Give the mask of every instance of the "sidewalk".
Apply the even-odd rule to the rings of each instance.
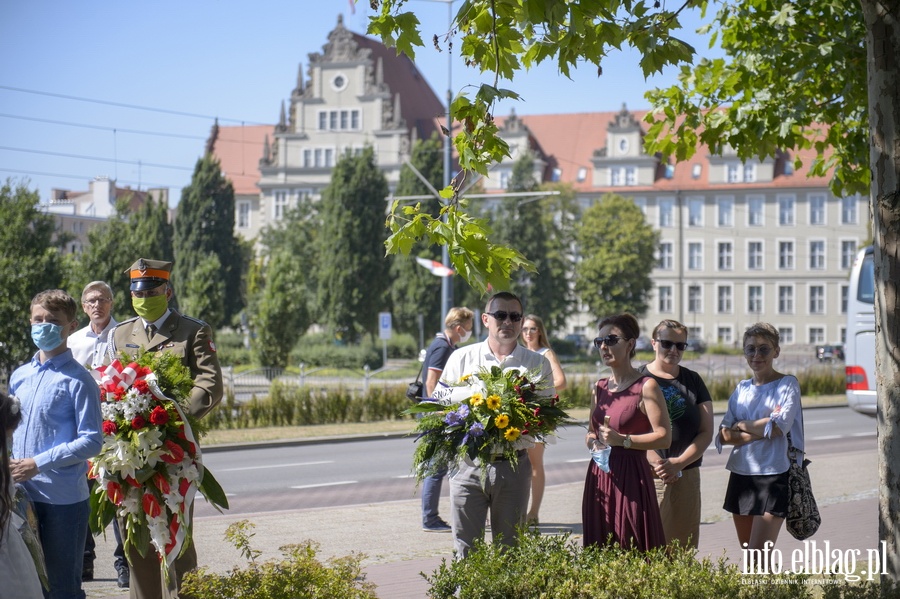
[[[427,596],[428,583],[418,573],[434,571],[443,558],[451,559],[452,540],[449,534],[422,532],[419,526],[420,506],[418,498],[390,503],[247,515],[247,519],[256,525],[253,546],[264,551],[262,559],[279,557],[278,546],[314,538],[320,545],[319,558],[344,555],[357,551],[366,553],[364,565],[368,580],[377,585],[378,595],[383,599],[423,598]],[[826,487],[819,485],[823,496],[820,500],[823,523],[818,533],[808,543],[808,551],[815,547],[832,551],[860,550],[857,560],[864,565],[868,550],[877,548],[877,498],[871,495],[862,499],[846,498],[841,502],[828,504]],[[244,562],[237,551],[223,540],[224,529],[231,523],[242,518],[224,515],[197,519],[195,533],[200,564],[218,572],[224,572]],[[540,529],[546,534],[565,532],[580,535],[581,483],[575,483],[547,488]],[[716,507],[704,508],[704,521],[714,520],[701,526],[699,555],[716,559],[724,554],[733,564],[743,565],[732,522]],[[116,588],[111,558],[113,546],[111,533],[108,540],[98,539],[97,555],[111,557],[98,559],[95,564],[96,581],[84,584],[88,597],[125,598],[128,594]],[[793,550],[804,548],[804,544],[795,540],[783,529],[775,549],[780,550],[788,569]]]

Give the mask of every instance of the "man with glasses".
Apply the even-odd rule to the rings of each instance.
[[[529,436],[523,436],[517,441],[518,461],[515,467],[502,456],[496,456],[488,466],[483,479],[481,466],[467,458],[450,478],[451,521],[456,559],[464,559],[472,549],[476,539],[484,536],[486,519],[490,513],[493,541],[509,546],[516,544],[516,527],[523,523],[527,511],[531,481],[531,466],[526,450],[535,444]],[[550,363],[545,357],[518,344],[522,326],[523,308],[520,298],[509,292],[500,292],[491,296],[481,317],[488,334],[487,340],[457,350],[451,354],[441,376],[441,387],[448,389],[465,375],[494,366],[504,369],[514,367],[526,370],[540,370],[542,380],[552,387],[552,371]],[[437,389],[433,395],[440,400],[442,389]]]
[[[123,322],[114,329],[111,337],[109,357],[113,359],[123,352],[134,358],[142,348],[149,352],[163,351],[172,352],[181,357],[183,364],[189,368],[194,384],[189,397],[189,411],[196,419],[204,416],[220,402],[224,392],[223,380],[210,327],[207,323],[181,314],[167,306],[174,293],[169,281],[173,263],[166,261],[139,259],[125,273],[130,276],[132,304],[138,316]],[[135,551],[128,552],[132,572],[131,597],[138,599],[157,599],[179,596],[183,575],[197,566],[195,546],[190,542],[169,569],[170,579],[168,585],[161,573],[159,557],[152,547],[143,558]]]
[[[78,330],[69,337],[68,344],[76,361],[88,368],[95,368],[102,365],[107,354],[110,332],[118,324],[111,314],[113,299],[113,291],[105,281],[93,281],[86,285],[81,295],[82,309],[89,319],[89,325]],[[117,522],[113,521],[114,535],[117,543],[114,552],[114,564],[117,574],[117,585],[121,588],[128,588],[130,581],[130,574]],[[82,581],[92,581],[94,576],[95,542],[93,535],[88,531],[86,539],[82,576]],[[89,484],[93,490],[94,481],[90,479]]]

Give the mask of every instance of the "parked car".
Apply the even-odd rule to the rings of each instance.
[[[834,345],[829,344],[825,345],[816,346],[816,357],[821,362],[827,362],[844,361],[844,356],[843,347],[840,345]]]
[[[653,351],[653,347],[650,338],[646,336],[641,336],[636,340],[635,349],[637,351]]]
[[[688,347],[688,351],[692,351],[698,353],[704,353],[707,348],[706,344],[701,339],[697,338],[688,338],[687,341]]]
[[[564,341],[573,344],[578,351],[583,351],[589,348],[591,344],[585,335],[580,333],[573,333],[565,336]]]

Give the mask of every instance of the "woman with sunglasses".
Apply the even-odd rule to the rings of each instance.
[[[720,453],[724,444],[734,446],[725,467],[731,472],[725,495],[724,509],[732,514],[739,543],[742,548],[763,549],[766,542],[775,543],[787,513],[789,497],[788,474],[790,462],[787,454],[789,441],[799,452],[799,460],[803,459],[804,440],[799,382],[794,376],[782,374],[775,370],[773,364],[780,353],[778,330],[769,323],[755,323],[746,330],[743,337],[744,356],[753,374],[750,379],[740,381],[731,396],[716,439],[716,446]]]
[[[661,387],[672,429],[672,442],[669,448],[647,453],[655,476],[656,492],[667,544],[677,539],[681,545],[698,548],[701,512],[700,469],[703,453],[712,441],[714,427],[712,403],[708,389],[699,374],[680,365],[687,346],[687,327],[676,320],[663,320],[653,329],[651,340],[655,355],[653,361],[639,368],[642,373],[653,377]]]
[[[610,377],[597,381],[593,394],[590,425],[586,440],[589,450],[599,443],[611,447],[608,473],[591,460],[587,474],[582,506],[584,545],[602,545],[611,542],[627,548],[646,550],[665,545],[665,539],[650,466],[645,451],[670,447],[671,431],[665,403],[659,386],[653,378],[642,374],[632,366],[636,340],[640,333],[636,319],[628,313],[604,318],[599,324],[600,336],[594,340],[604,364],[611,369]]]
[[[533,314],[529,314],[524,317],[521,338],[526,348],[544,356],[549,360],[552,369],[554,390],[558,393],[566,387],[566,376],[558,358],[550,346],[545,328],[541,318]],[[532,468],[531,491],[531,505],[526,517],[526,522],[530,525],[537,525],[539,521],[539,513],[545,486],[545,473],[543,463],[543,457],[546,446],[545,442],[537,442],[528,452]]]

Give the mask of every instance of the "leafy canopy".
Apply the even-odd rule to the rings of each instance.
[[[463,0],[443,41],[449,45],[456,36],[462,41],[457,47],[469,66],[493,75],[492,80],[457,95],[450,105],[451,119],[459,125],[453,141],[464,174],[441,192],[446,204],[437,218],[416,206],[393,205],[388,219],[391,235],[386,242],[387,253],[408,253],[418,239],[448,246],[454,269],[475,288],[483,293],[488,285],[505,289],[513,271],[523,268],[532,272],[534,268],[520,252],[489,241],[490,230],[485,221],[472,217],[459,194],[469,172],[486,175],[490,165],[510,156],[509,146],[500,138],[492,113],[498,99],[518,99],[516,92],[499,87],[500,79],[513,80],[517,72],[554,59],[561,74],[569,76],[572,67],[582,60],[595,65],[601,73],[601,60],[611,51],[630,45],[642,51],[640,65],[645,76],[662,71],[663,67],[691,60],[695,49],[672,34],[682,27],[677,16],[687,7],[700,5],[702,0],[685,0],[672,10],[657,0],[610,0],[602,3],[595,0]],[[368,33],[380,36],[383,42],[414,59],[416,48],[424,46],[417,19],[404,0],[374,0],[370,3],[376,12],[371,18]],[[439,47],[441,42],[435,35],[434,45]]]

